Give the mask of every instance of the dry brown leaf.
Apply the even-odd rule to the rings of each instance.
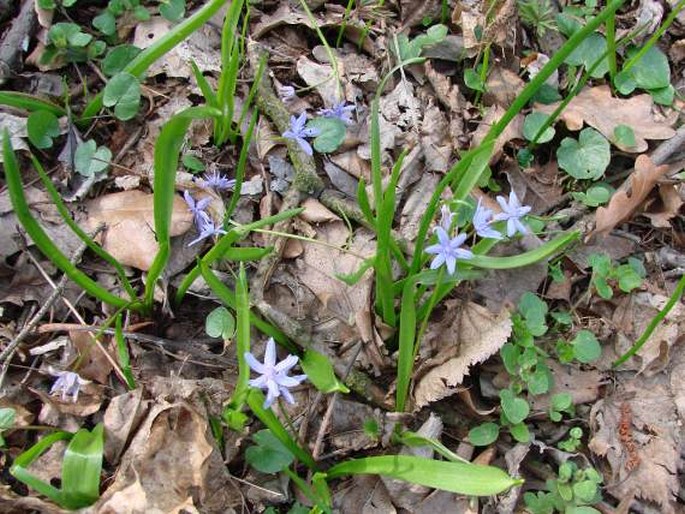
[[[348,483],[342,484],[333,497],[333,504],[335,512],[346,513],[373,514],[396,514],[397,511],[393,505],[392,500],[385,486],[378,475],[359,475],[353,477]]]
[[[298,73],[308,86],[315,88],[321,97],[326,107],[331,107],[341,101],[342,91],[338,85],[338,81],[329,79],[333,76],[333,67],[328,64],[321,64],[313,61],[302,55],[297,61],[296,68]]]
[[[215,446],[206,417],[185,402],[170,404],[162,402],[151,409],[123,456],[114,481],[93,508],[96,513],[180,512],[182,507],[188,512],[224,512],[241,502],[234,493],[225,467],[219,452]]]
[[[677,416],[677,405],[683,401],[683,389],[676,384],[677,389],[670,387],[678,371],[682,371],[682,364],[673,368],[671,374],[661,374],[650,377],[639,375],[613,395],[597,402],[591,410],[590,423],[594,433],[588,445],[592,452],[606,459],[612,473],[605,473],[608,490],[614,497],[621,498],[633,494],[638,498],[657,504],[659,513],[671,514],[676,512],[676,497],[679,490],[678,470],[681,466],[680,450],[682,441],[681,419]]]
[[[684,202],[680,196],[676,187],[672,184],[660,184],[658,188],[660,201],[649,206],[648,211],[642,214],[651,220],[652,226],[659,228],[671,228],[671,224],[670,220],[677,216]]]
[[[299,215],[308,223],[321,223],[341,220],[340,218],[317,200],[313,198],[307,198],[302,204],[304,211]]]
[[[484,361],[499,350],[511,335],[512,325],[509,311],[503,310],[496,316],[480,305],[470,302],[463,307],[461,312],[456,315],[452,312],[447,316],[451,321],[434,333],[448,353],[452,348],[457,348],[458,354],[430,370],[418,380],[415,391],[415,407],[422,407],[432,402],[439,400],[457,392],[457,388],[469,372],[469,367]]]
[[[649,375],[659,372],[668,364],[672,347],[685,337],[685,308],[679,301],[659,324],[647,341],[633,358],[620,369],[637,369],[642,373]],[[621,355],[628,350],[644,331],[657,313],[662,309],[669,299],[667,296],[645,292],[640,292],[622,298],[613,314],[613,321],[617,329],[615,346],[617,355]]]
[[[647,155],[642,154],[636,159],[634,171],[612,196],[607,207],[597,207],[595,219],[595,228],[592,234],[606,235],[618,224],[628,219],[639,207],[658,181],[670,168],[666,165],[656,166]]]
[[[445,172],[449,167],[453,151],[453,145],[450,137],[449,126],[447,119],[442,111],[435,105],[430,104],[425,107],[421,128],[420,144],[424,155],[425,171],[434,171]]]
[[[144,271],[148,270],[158,250],[158,244],[154,235],[153,202],[153,195],[134,190],[105,195],[87,203],[87,209],[89,214],[87,222],[88,230],[92,230],[101,223],[105,224],[106,230],[101,238],[103,247],[123,265],[132,266]],[[175,195],[170,230],[171,237],[182,235],[191,228],[193,217],[181,196]]]
[[[507,109],[512,103],[525,86],[524,81],[514,72],[505,68],[496,65],[488,72],[488,76],[486,84],[486,90],[482,99],[485,106],[498,105]]]
[[[578,131],[582,128],[584,122],[596,129],[621,150],[633,153],[642,153],[648,149],[647,140],[662,140],[671,138],[676,132],[669,126],[671,122],[655,120],[652,112],[653,100],[649,94],[642,94],[626,99],[614,98],[608,86],[599,86],[592,88],[586,88],[573,98],[560,115],[570,130]],[[614,129],[620,125],[625,125],[632,128],[635,136],[636,146],[628,147],[619,143],[614,135]],[[558,102],[550,105],[536,104],[536,110],[550,114],[559,106]]]
[[[500,159],[504,146],[510,141],[514,139],[523,139],[523,126],[524,116],[518,113],[497,138],[494,143],[490,164],[494,164]],[[480,145],[489,131],[500,119],[505,114],[505,109],[499,105],[495,105],[489,108],[473,135],[471,147],[474,148]]]
[[[553,376],[553,385],[550,391],[543,395],[529,396],[529,402],[533,411],[547,411],[549,407],[551,398],[556,394],[562,393],[566,393],[570,394],[574,405],[594,402],[599,396],[600,388],[603,383],[602,374],[598,371],[593,369],[589,370],[584,370],[571,366],[563,365],[552,359],[548,359],[547,364]]]
[[[143,402],[143,389],[139,388],[133,391],[112,398],[104,414],[103,420],[106,435],[104,449],[104,454],[110,465],[116,465],[129,439],[147,411],[147,402]]]

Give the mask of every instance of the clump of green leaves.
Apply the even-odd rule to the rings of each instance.
[[[139,0],[110,0],[106,8],[103,12],[93,19],[93,27],[106,36],[115,36],[119,24],[130,22],[131,20],[138,21],[146,21],[150,19],[151,13],[149,9]],[[185,16],[186,4],[185,0],[159,0],[159,14],[171,22],[178,22]]]
[[[589,207],[596,207],[604,204],[608,202],[615,190],[610,184],[603,182],[592,184],[585,192],[572,192],[571,194],[574,199]]]
[[[621,94],[628,95],[636,89],[641,89],[651,94],[655,104],[670,105],[673,101],[675,91],[671,83],[670,67],[667,56],[656,46],[651,46],[645,50],[638,47],[630,47],[625,55],[627,59],[621,72],[617,74],[614,82],[617,89]]]
[[[601,501],[601,490],[602,476],[592,467],[581,469],[572,461],[567,461],[560,465],[558,472],[558,478],[547,480],[546,484],[547,492],[525,492],[524,499],[526,506],[532,514],[552,514],[556,512],[581,512],[585,514],[592,514],[601,512],[590,506]]]
[[[103,41],[95,40],[91,34],[83,32],[80,26],[74,23],[60,22],[53,25],[49,30],[47,36],[47,44],[44,52],[41,58],[41,62],[45,64],[52,63],[74,63],[83,62],[100,56],[106,49],[106,45]]]
[[[397,47],[395,51],[400,62],[419,57],[424,47],[442,42],[446,38],[448,31],[447,25],[437,24],[429,27],[425,34],[420,34],[410,40],[406,34],[401,34],[397,36]]]
[[[572,341],[558,340],[556,348],[560,362],[564,363],[568,363],[574,360],[583,363],[589,363],[598,359],[601,354],[601,347],[599,342],[594,334],[588,330],[579,330]]]
[[[588,262],[592,269],[591,284],[599,295],[601,297],[605,299],[612,299],[614,292],[614,287],[617,286],[623,292],[628,293],[641,286],[646,274],[643,264],[636,258],[629,258],[627,264],[617,265],[613,264],[610,257],[606,254],[594,253],[589,256]]]
[[[559,442],[557,446],[562,450],[568,452],[574,453],[578,450],[582,443],[583,430],[579,427],[574,427],[569,430],[568,438],[564,440]]]
[[[544,37],[548,31],[557,31],[556,14],[554,9],[550,0],[518,0],[518,10],[521,21],[523,24],[534,29],[538,38]]]

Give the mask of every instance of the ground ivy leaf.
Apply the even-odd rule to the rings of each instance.
[[[123,44],[110,49],[102,62],[102,70],[104,74],[110,77],[122,71],[141,51],[141,49],[133,45],[127,44]]]
[[[527,417],[530,411],[530,408],[527,402],[523,399],[515,396],[513,392],[509,389],[505,389],[500,391],[501,406],[504,414],[509,422],[513,425],[516,425],[523,422]]]
[[[307,128],[316,128],[321,132],[313,141],[313,146],[316,151],[320,153],[330,153],[338,149],[345,137],[346,127],[343,121],[337,118],[318,117],[311,120],[307,123]]]
[[[617,145],[626,148],[636,147],[636,142],[635,135],[633,129],[629,125],[621,124],[614,127],[613,134]]]
[[[582,363],[589,363],[599,358],[601,354],[601,347],[598,340],[593,333],[588,330],[580,330],[572,342],[575,359]]]
[[[578,141],[568,137],[563,139],[557,151],[558,165],[574,178],[595,180],[601,177],[609,164],[611,156],[609,142],[598,132],[591,128],[586,128],[580,132]]]
[[[582,41],[566,59],[565,63],[577,66],[583,65],[588,72],[597,61],[602,60],[594,68],[590,74],[594,78],[602,78],[609,70],[608,60],[606,56],[607,46],[606,38],[598,33],[593,33]]]
[[[523,136],[529,141],[539,143],[545,143],[550,141],[555,135],[555,130],[552,126],[546,127],[536,142],[534,139],[540,129],[547,120],[549,116],[543,112],[534,111],[525,117],[523,128]]]
[[[646,90],[650,90],[664,88],[670,85],[670,69],[667,57],[657,46],[652,45],[640,59],[636,61],[628,71],[638,87]],[[637,48],[628,49],[627,58],[630,59],[640,50]]]
[[[515,440],[522,443],[527,443],[530,439],[530,435],[528,427],[525,423],[522,422],[517,424],[513,425],[509,428],[511,434]]]
[[[247,448],[245,455],[245,461],[257,470],[263,473],[275,473],[279,472],[291,464],[294,459],[292,454],[273,434],[270,430],[266,429],[254,434],[253,439],[257,445]]]
[[[114,107],[114,113],[117,118],[123,121],[133,118],[138,112],[141,97],[139,80],[134,76],[125,72],[120,72],[112,77],[105,87],[103,99],[103,104],[108,107]]]
[[[52,147],[54,138],[60,135],[59,119],[49,111],[35,111],[28,116],[27,123],[27,132],[29,140],[36,148],[43,149]]]
[[[90,140],[82,143],[77,146],[74,156],[74,164],[77,172],[87,177],[103,171],[108,167],[112,157],[111,151],[106,146],[97,147],[95,140]]]
[[[211,337],[217,338],[220,337],[225,340],[228,340],[232,338],[235,331],[235,317],[224,307],[218,307],[209,313],[205,321],[205,332]]]
[[[488,446],[497,440],[500,428],[495,422],[486,422],[471,429],[468,434],[468,439],[471,444],[475,446]]]

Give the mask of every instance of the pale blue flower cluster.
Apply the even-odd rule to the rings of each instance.
[[[313,150],[306,138],[315,137],[320,134],[320,129],[312,127],[306,128],[307,118],[306,112],[304,112],[297,117],[291,115],[290,128],[282,134],[283,137],[289,139],[294,140],[307,155],[312,156],[313,154]]]
[[[507,236],[511,238],[517,233],[526,234],[528,230],[521,220],[532,208],[521,204],[516,193],[512,190],[508,200],[502,196],[497,196],[497,201],[503,211],[493,216],[493,211],[482,204],[482,199],[479,199],[473,216],[472,223],[475,233],[480,237],[501,240],[504,236],[491,225],[497,221],[507,221]],[[426,248],[427,253],[435,256],[430,265],[430,269],[436,269],[445,264],[449,275],[453,275],[456,270],[457,260],[467,260],[473,258],[473,253],[469,250],[462,247],[467,238],[466,234],[455,233],[454,237],[450,237],[455,214],[445,204],[441,208],[440,220],[434,231],[438,239],[437,243]]]
[[[288,355],[285,359],[276,364],[276,343],[271,337],[267,342],[264,357],[264,363],[259,362],[251,352],[245,352],[244,356],[247,363],[252,370],[260,374],[258,378],[249,380],[249,386],[266,390],[267,394],[263,408],[269,408],[277,398],[281,396],[289,403],[294,405],[295,401],[289,389],[297,386],[307,379],[307,375],[304,374],[292,376],[288,376],[288,372],[298,363],[298,357],[294,355]]]
[[[50,390],[50,394],[61,394],[61,401],[66,401],[67,397],[71,396],[73,403],[77,402],[81,386],[90,382],[81,378],[77,373],[69,371],[57,371],[51,373],[58,378],[57,379],[52,386]]]
[[[223,190],[232,189],[236,183],[236,179],[229,179],[215,170],[213,172],[203,175],[203,178],[198,180],[200,186],[207,189],[210,188],[218,192]]]
[[[200,235],[187,245],[191,246],[207,238],[220,235],[227,234],[221,225],[216,225],[209,214],[206,209],[211,200],[208,196],[197,201],[193,197],[187,189],[184,193],[184,198],[193,217],[195,225]]]
[[[318,115],[329,118],[336,118],[340,120],[347,125],[353,124],[352,115],[356,107],[353,104],[347,105],[347,102],[343,101],[334,105],[332,108],[325,108],[318,111]]]

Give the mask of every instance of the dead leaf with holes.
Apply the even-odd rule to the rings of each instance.
[[[635,162],[635,167],[633,172],[613,195],[606,207],[598,207],[595,214],[595,228],[592,234],[606,235],[618,224],[628,219],[640,206],[660,178],[669,170],[669,165],[656,166],[647,155],[640,155]]]
[[[469,374],[469,368],[473,365],[484,361],[499,350],[511,335],[512,327],[510,312],[503,310],[495,315],[486,308],[471,302],[464,305],[459,313],[454,313],[457,307],[456,302],[447,302],[447,311],[443,319],[426,334],[426,343],[430,345],[430,340],[439,341],[441,347],[437,356],[427,361],[424,367],[435,366],[418,379],[415,391],[415,404],[417,409],[456,393],[465,376]]]
[[[105,224],[105,232],[100,238],[104,248],[123,265],[131,266],[144,271],[148,270],[159,248],[154,231],[153,204],[153,195],[133,190],[106,195],[95,199],[87,204],[88,215],[87,230],[92,230],[101,223]],[[181,235],[188,231],[192,225],[193,217],[186,203],[180,196],[176,195],[173,201],[170,231],[172,237]]]
[[[678,512],[676,503],[679,487],[678,470],[683,468],[680,453],[682,442],[682,412],[680,408],[685,400],[681,377],[685,367],[681,348],[669,372],[652,376],[638,375],[631,381],[616,388],[617,392],[599,401],[593,406],[590,416],[592,435],[588,445],[593,453],[603,458],[607,468],[604,472],[608,490],[616,499],[633,496],[656,505],[657,511],[667,514]]]
[[[621,150],[632,153],[641,153],[646,151],[648,147],[647,140],[661,140],[670,139],[675,133],[674,129],[670,126],[676,119],[656,119],[653,113],[653,100],[649,94],[643,94],[624,99],[613,97],[608,86],[600,86],[592,88],[585,88],[574,98],[570,102],[562,112],[559,118],[565,121],[567,128],[574,131],[580,130],[584,123],[596,129]],[[633,131],[635,138],[635,146],[630,147],[620,143],[614,135],[615,128],[622,125],[630,127]],[[559,106],[558,102],[550,105],[536,104],[535,109],[550,115]]]

